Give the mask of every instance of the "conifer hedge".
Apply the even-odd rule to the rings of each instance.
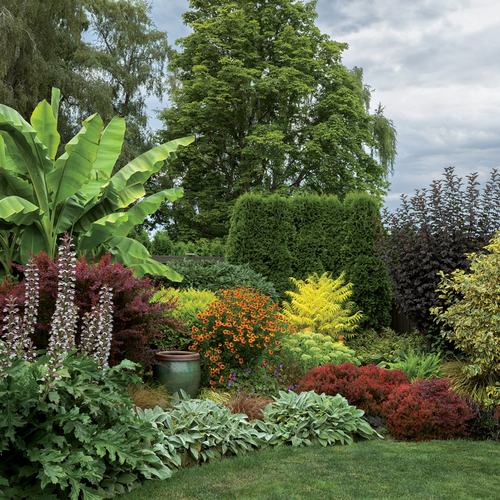
[[[235,203],[227,245],[226,260],[233,264],[249,264],[253,270],[262,274],[273,282],[282,299],[286,299],[285,291],[292,289],[290,277],[303,280],[315,272],[320,275],[327,270],[336,279],[344,270],[347,282],[353,282],[353,300],[363,312],[364,318],[360,324],[364,328],[380,329],[389,325],[391,308],[389,282],[373,250],[375,238],[375,221],[379,215],[379,208],[376,199],[366,194],[352,194],[342,203],[334,196],[298,196],[286,199],[275,195],[268,197],[246,193]]]

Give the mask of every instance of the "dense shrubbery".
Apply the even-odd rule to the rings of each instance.
[[[402,196],[402,207],[391,214],[385,209],[381,217],[382,225],[378,234],[375,248],[387,271],[390,278],[393,299],[398,307],[407,316],[414,321],[420,330],[432,331],[435,340],[441,340],[438,329],[433,323],[429,308],[443,305],[437,290],[439,282],[438,272],[450,273],[458,269],[468,271],[469,265],[465,254],[479,250],[488,242],[500,225],[500,176],[494,168],[490,179],[481,195],[477,187],[477,174],[469,175],[466,189],[462,191],[462,181],[454,173],[454,169],[450,167],[445,169],[445,178],[432,183],[430,189],[419,191],[408,201],[406,196]]]
[[[97,301],[100,288],[105,284],[113,290],[113,336],[111,346],[110,365],[114,365],[125,359],[140,363],[144,368],[149,367],[154,357],[154,352],[148,349],[148,345],[153,344],[164,329],[169,326],[174,332],[181,328],[179,320],[173,318],[171,313],[176,308],[174,299],[151,304],[150,300],[155,292],[152,282],[149,278],[135,278],[131,269],[117,263],[111,263],[109,253],[96,264],[86,262],[83,257],[78,260],[76,270],[76,304],[79,309],[79,322],[76,336],[78,343],[81,330],[81,320]],[[57,259],[53,262],[45,253],[35,257],[40,280],[40,299],[38,321],[33,339],[36,346],[40,348],[47,348],[51,319],[55,309],[58,286],[58,270]],[[20,306],[24,302],[25,286],[24,282],[16,283],[5,281],[0,287],[0,321],[3,320],[6,300],[9,294],[18,297]]]
[[[180,261],[173,261],[169,262],[169,266],[183,276],[182,282],[175,282],[159,277],[158,278],[165,286],[178,289],[185,289],[192,288],[202,290],[207,290],[218,293],[220,289],[233,289],[241,287],[245,287],[254,288],[263,294],[269,296],[275,303],[278,299],[278,294],[273,284],[259,273],[253,271],[247,264],[243,265],[234,265],[223,261],[207,260],[196,261],[194,260],[187,259]]]
[[[268,297],[260,294],[253,289],[241,288],[239,289],[222,291],[217,301],[210,305],[205,312],[199,315],[201,322],[201,328],[193,327],[193,335],[194,341],[190,349],[201,353],[202,371],[211,386],[221,385],[225,386],[232,377],[231,369],[236,366],[252,368],[260,363],[265,353],[272,355],[274,351],[278,349],[281,340],[288,331],[289,325],[279,314],[279,310],[276,304]]]
[[[328,364],[339,365],[348,362],[352,363],[358,366],[361,364],[354,350],[348,348],[341,342],[334,342],[327,336],[317,333],[299,333],[292,333],[283,339],[281,343],[281,356],[289,363],[297,363],[305,372],[316,366],[322,366]]]
[[[383,414],[390,433],[397,439],[421,440],[438,439],[449,439],[467,436],[467,422],[472,419],[473,415],[466,402],[451,390],[449,381],[445,379],[420,379],[409,385],[401,385],[393,390],[388,399],[382,406]]]
[[[172,310],[172,316],[182,321],[184,326],[184,329],[167,327],[162,333],[164,337],[156,340],[156,345],[162,348],[167,349],[175,348],[181,350],[187,350],[189,345],[193,343],[192,332],[192,327],[202,328],[201,321],[197,315],[204,312],[210,304],[214,302],[217,298],[216,294],[210,291],[205,290],[187,289],[183,290],[169,289],[161,289],[153,296],[152,301],[169,302],[174,298],[177,302],[177,308]]]
[[[136,418],[131,409],[133,404],[126,390],[130,382],[135,384],[140,380],[131,372],[136,368],[129,360],[103,372],[90,357],[69,354],[62,362],[65,375],[55,382],[55,391],[43,391],[43,377],[48,356],[39,357],[33,364],[16,359],[0,379],[0,484],[4,499],[13,500],[32,498],[44,498],[51,500],[70,498],[107,498],[126,491],[141,478],[167,478],[172,474],[161,460],[175,463],[176,459],[168,450],[153,449],[157,433],[153,426]]]
[[[438,288],[440,298],[445,301],[444,306],[431,309],[431,314],[437,315],[437,321],[450,327],[446,332],[446,336],[457,348],[466,353],[469,363],[463,367],[464,374],[470,378],[479,377],[490,378],[500,382],[500,317],[498,313],[500,298],[500,231],[496,235],[484,249],[490,253],[474,254],[468,254],[467,257],[470,261],[470,274],[458,269],[449,276],[440,271],[441,281]],[[490,392],[496,392],[496,404],[500,404],[500,391],[495,391],[491,388]]]
[[[382,404],[386,401],[393,390],[400,385],[409,383],[407,376],[399,370],[392,371],[379,368],[374,365],[369,365],[358,367],[348,362],[340,365],[328,364],[324,366],[316,367],[309,371],[300,383],[299,392],[312,390],[319,394],[324,393],[328,395],[334,395],[339,394],[346,398],[349,403],[371,415],[382,415]]]

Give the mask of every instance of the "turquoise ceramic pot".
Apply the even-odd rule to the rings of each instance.
[[[168,393],[172,395],[181,389],[185,391],[191,398],[195,398],[199,390],[201,379],[200,354],[187,351],[164,351],[156,353],[156,359],[159,364],[153,366],[153,379],[166,387]]]

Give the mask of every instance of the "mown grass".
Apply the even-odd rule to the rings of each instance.
[[[348,446],[337,446],[325,448],[318,446],[300,448],[284,447],[255,452],[237,458],[208,463],[202,466],[182,469],[174,473],[173,477],[164,481],[152,480],[131,492],[119,497],[124,500],[153,500],[160,499],[181,500],[285,500],[418,499],[433,500],[500,499],[500,447],[497,442],[447,441],[436,441],[416,443],[374,440],[361,442]]]

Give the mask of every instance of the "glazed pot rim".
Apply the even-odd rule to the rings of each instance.
[[[182,362],[187,361],[195,361],[200,359],[200,354],[189,351],[162,351],[156,353],[156,360],[161,361],[178,361]]]

